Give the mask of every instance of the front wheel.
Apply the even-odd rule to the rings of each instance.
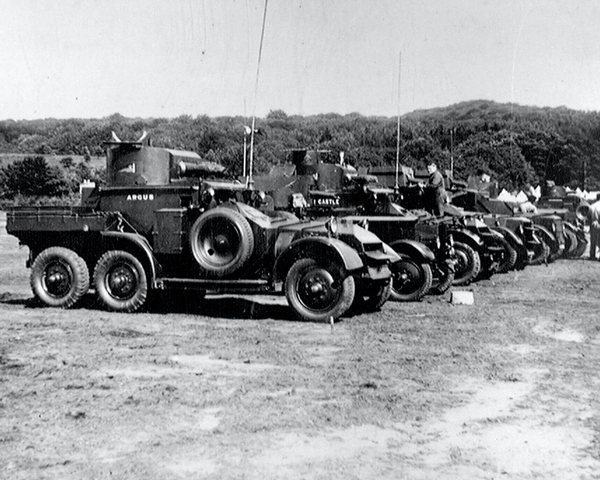
[[[497,272],[500,273],[507,273],[515,268],[516,264],[517,264],[518,254],[516,250],[510,244],[505,238],[499,239],[499,241],[503,248],[502,258],[499,265]]]
[[[550,255],[550,247],[543,241],[539,241],[541,242],[534,246],[533,255],[530,260],[529,265],[540,265],[545,263]]]
[[[298,318],[305,321],[320,322],[326,322],[338,318],[344,314],[352,304],[355,296],[355,282],[353,277],[349,276],[344,279],[333,269],[325,268],[312,259],[300,259],[293,264],[288,273],[285,284],[285,294],[289,304]]]
[[[582,239],[578,237],[577,240],[578,243],[572,256],[572,258],[579,258],[583,255],[585,251],[588,246],[588,243],[586,239]]]
[[[468,285],[477,278],[481,271],[481,260],[478,252],[468,245],[461,242],[456,242],[454,245],[457,261],[455,272],[455,277],[453,283],[454,286],[461,286]]]
[[[73,306],[85,295],[89,288],[89,273],[86,262],[72,250],[62,247],[51,247],[42,251],[34,260],[31,270],[30,282],[33,293],[40,301],[51,307],[68,308]]]
[[[452,286],[455,276],[454,270],[448,267],[445,272],[441,273],[439,278],[434,279],[434,283],[429,292],[435,295],[441,295],[445,293]]]
[[[132,312],[138,310],[145,302],[148,292],[148,285],[146,273],[140,261],[133,255],[125,251],[113,250],[105,253],[98,261],[94,271],[94,284],[98,298],[105,307],[111,310],[121,312]]]
[[[433,278],[431,267],[425,263],[419,263],[407,256],[403,256],[401,260],[392,265],[392,281],[391,298],[396,301],[419,301],[425,296],[432,286]]]

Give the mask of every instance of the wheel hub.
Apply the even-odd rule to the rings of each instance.
[[[312,272],[305,275],[300,284],[299,293],[300,298],[305,305],[312,309],[323,309],[328,307],[336,300],[337,292],[334,286],[334,279],[326,272]]]
[[[61,263],[55,263],[48,266],[44,280],[45,290],[51,295],[58,297],[62,297],[70,290],[72,283],[72,276],[69,269]]]
[[[402,286],[406,287],[416,283],[420,277],[418,269],[415,265],[409,262],[400,262],[397,271],[393,273],[394,287],[396,290],[400,290]]]
[[[124,266],[117,266],[111,272],[108,279],[108,288],[112,295],[119,298],[124,299],[128,298],[135,292],[137,284],[137,279],[135,274],[131,269]]]

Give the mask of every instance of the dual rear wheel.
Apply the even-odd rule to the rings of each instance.
[[[73,250],[63,247],[51,247],[44,250],[35,258],[31,270],[30,282],[33,293],[44,304],[52,307],[69,308],[77,304],[90,289],[90,274],[86,262]],[[128,252],[119,250],[112,250],[105,253],[98,261],[94,270],[93,283],[98,298],[105,307],[113,311],[131,312],[140,308],[145,302],[148,292],[148,282],[144,268],[137,258]]]

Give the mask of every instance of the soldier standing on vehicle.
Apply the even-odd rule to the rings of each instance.
[[[427,169],[429,176],[427,186],[431,187],[434,191],[433,215],[442,216],[443,206],[447,201],[447,193],[445,189],[443,175],[439,171],[435,162],[428,162]]]
[[[588,217],[590,224],[590,260],[597,260],[597,250],[600,245],[600,193],[596,196],[596,201],[590,205],[588,212]]]

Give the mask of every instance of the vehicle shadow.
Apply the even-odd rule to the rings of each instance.
[[[199,315],[218,318],[243,319],[253,320],[260,319],[272,319],[288,321],[297,321],[290,307],[283,301],[264,300],[264,296],[250,296],[246,297],[225,295],[211,296],[204,298],[195,298],[193,293],[162,292],[149,299],[143,308],[133,314],[143,313],[174,314],[186,314]],[[34,297],[25,298],[21,295],[5,292],[0,294],[0,304],[19,305],[29,309],[38,309],[49,308]],[[71,309],[76,310],[88,309],[93,310],[103,310],[102,306],[98,301],[93,293],[88,293]]]
[[[250,296],[244,297],[236,295],[228,295],[208,296],[204,298],[192,298],[193,293],[181,294],[165,293],[149,302],[147,311],[153,313],[179,313],[194,314],[218,318],[243,319],[272,319],[290,321],[297,321],[290,307],[284,302],[265,301],[262,296]]]

